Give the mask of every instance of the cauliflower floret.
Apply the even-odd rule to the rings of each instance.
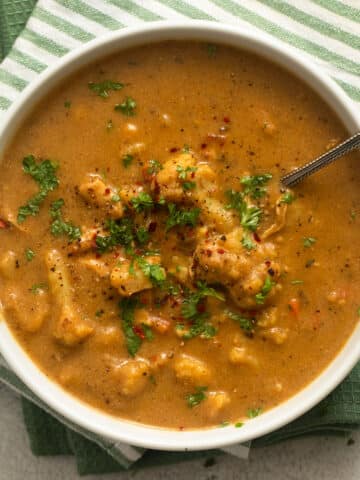
[[[232,347],[229,353],[229,359],[231,363],[235,364],[246,365],[254,367],[258,367],[259,365],[258,359],[253,355],[249,354],[246,348],[244,347],[235,346],[233,347]]]
[[[227,392],[219,391],[212,391],[207,393],[207,397],[203,403],[202,406],[205,411],[207,417],[211,419],[216,419],[219,415],[224,409],[224,408],[230,404],[230,398]]]
[[[277,327],[270,327],[272,328],[264,329],[261,333],[262,337],[268,339],[277,345],[279,345],[283,344],[286,340],[288,336],[289,331],[287,328]]]
[[[211,373],[209,368],[205,362],[194,357],[186,354],[182,354],[174,360],[174,367],[175,373],[177,378],[185,382],[189,382],[195,385],[204,385],[209,381],[211,377]]]
[[[258,243],[252,251],[247,250],[241,245],[242,231],[240,227],[228,235],[217,235],[199,242],[194,252],[191,270],[193,277],[203,280],[210,284],[221,283],[227,288],[230,296],[239,307],[247,309],[262,308],[276,292],[276,288],[273,284],[280,275],[280,267],[276,260],[276,252],[274,244],[267,242]],[[261,295],[265,286],[270,282],[270,287],[265,295]]]
[[[83,319],[80,315],[71,308],[65,305],[55,326],[53,334],[56,339],[67,346],[73,346],[80,343],[93,333],[94,329],[87,320]]]
[[[1,259],[0,262],[0,273],[4,278],[8,279],[12,278],[16,270],[16,253],[10,250],[3,254]]]
[[[162,169],[156,174],[156,182],[153,183],[153,188],[159,189],[159,195],[168,201],[173,202],[180,202],[192,199],[198,202],[203,200],[210,194],[216,190],[216,176],[214,171],[205,163],[197,163],[193,153],[181,153],[181,154],[165,162]]]
[[[111,371],[112,376],[118,381],[120,393],[125,396],[132,397],[141,393],[149,383],[149,376],[151,371],[149,362],[147,360],[140,358],[135,359],[123,360],[118,363],[114,362]]]
[[[130,296],[135,293],[143,290],[150,289],[153,287],[151,280],[145,274],[136,261],[131,262],[130,260],[124,259],[119,261],[112,271],[110,277],[110,281],[112,286],[118,289],[120,295],[125,296]],[[161,264],[161,256],[146,256],[146,262],[151,265]],[[165,271],[163,268],[162,272],[165,276]]]
[[[238,219],[236,214],[232,211],[224,208],[223,204],[219,200],[210,197],[206,195],[203,196],[199,195],[198,197],[200,201],[201,212],[201,216],[208,228],[213,229],[220,233],[226,233],[231,231],[235,228],[238,223]]]
[[[4,309],[7,312],[14,315],[17,322],[23,330],[30,333],[34,333],[40,330],[49,314],[49,296],[47,291],[42,288],[37,288],[36,293],[22,292],[12,289],[3,289],[4,298],[6,298]]]
[[[113,186],[105,184],[101,177],[97,175],[90,175],[87,181],[81,184],[79,188],[79,192],[86,201],[97,208],[101,208],[105,209],[108,215],[115,219],[121,218],[125,212],[121,201],[117,201],[118,192]]]
[[[81,258],[79,259],[79,263],[87,267],[92,270],[101,278],[106,278],[110,276],[112,265],[108,262],[100,260],[96,258],[90,257],[84,257],[86,258]]]

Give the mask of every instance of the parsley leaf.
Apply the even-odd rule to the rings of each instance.
[[[263,410],[260,406],[259,408],[255,408],[249,409],[247,411],[247,417],[250,418],[254,418],[258,416],[262,413]]]
[[[25,256],[28,262],[29,262],[35,257],[35,253],[32,249],[28,248],[25,251]]]
[[[244,187],[243,191],[244,195],[249,196],[253,199],[257,199],[263,197],[266,193],[266,189],[264,186],[272,177],[272,175],[268,173],[264,174],[249,176],[245,176],[241,178],[240,182]]]
[[[169,216],[166,222],[166,231],[167,231],[176,226],[184,226],[189,225],[187,226],[195,227],[197,223],[199,215],[201,210],[198,208],[194,208],[190,210],[177,209],[176,205],[171,202],[168,206]]]
[[[97,83],[93,82],[89,82],[88,85],[89,89],[91,90],[99,96],[103,98],[108,98],[109,96],[109,91],[115,91],[120,90],[124,87],[124,83],[109,80],[105,80]]]
[[[98,249],[101,254],[111,249],[117,245],[121,245],[128,248],[134,239],[133,232],[133,224],[130,218],[125,217],[118,220],[108,219],[106,223],[106,227],[109,232],[109,236],[96,236],[96,244]]]
[[[30,289],[31,293],[36,294],[34,295],[39,294],[40,291],[43,291],[47,289],[48,287],[46,283],[42,282],[42,283],[32,285]]]
[[[148,230],[144,227],[139,227],[136,232],[136,237],[140,244],[144,244],[144,243],[148,242],[148,241],[150,237]]]
[[[314,244],[316,243],[316,239],[312,237],[304,237],[303,240],[303,245],[305,248],[309,248]]]
[[[135,211],[139,213],[145,210],[150,209],[154,206],[154,202],[152,198],[148,193],[144,192],[140,192],[138,196],[134,197],[131,199],[131,203],[134,207]]]
[[[261,219],[262,211],[261,209],[255,206],[249,206],[244,199],[244,196],[242,192],[238,192],[233,190],[228,190],[226,194],[229,200],[229,204],[225,208],[232,209],[237,211],[239,215],[241,224],[244,228],[250,231],[255,231],[259,225]]]
[[[239,324],[240,328],[246,332],[247,333],[253,333],[256,321],[255,318],[249,318],[239,314],[229,311],[226,312],[229,317],[230,318]]]
[[[145,337],[148,341],[152,341],[154,338],[154,334],[150,326],[143,323],[142,322],[141,327],[144,333]]]
[[[280,200],[280,204],[281,203],[291,204],[295,199],[295,195],[288,191],[283,194]]]
[[[67,100],[65,101],[64,102],[64,107],[68,109],[71,107],[71,101]]]
[[[153,264],[146,261],[144,257],[136,256],[135,259],[140,268],[146,277],[148,277],[152,283],[156,286],[161,286],[166,278],[166,274],[164,269],[161,265],[157,264]]]
[[[251,240],[250,236],[246,233],[245,233],[242,238],[241,242],[243,247],[248,250],[252,250],[252,249],[256,248],[256,244]]]
[[[195,393],[189,394],[186,397],[187,402],[189,407],[192,408],[198,405],[204,400],[206,399],[206,392],[207,388],[206,386],[202,386],[200,387],[196,387]]]
[[[133,155],[129,154],[127,154],[122,157],[122,162],[125,168],[127,168],[131,165],[134,158]]]
[[[23,171],[31,176],[39,185],[39,192],[29,199],[27,203],[19,208],[17,218],[17,222],[20,223],[24,222],[28,216],[34,216],[39,213],[41,205],[50,191],[52,191],[59,186],[59,182],[55,174],[58,167],[55,163],[49,160],[44,160],[36,163],[35,158],[32,154],[23,159]]]
[[[69,222],[64,222],[62,216],[61,209],[64,204],[64,200],[62,198],[52,202],[50,209],[50,214],[53,219],[51,226],[51,232],[54,236],[67,235],[70,241],[75,241],[81,237],[81,229]]]
[[[127,96],[124,101],[120,104],[116,104],[114,108],[115,111],[119,111],[125,115],[126,116],[134,116],[136,112],[136,110],[135,112],[137,106],[136,102],[132,97],[128,96]]]
[[[127,349],[130,355],[134,357],[139,349],[142,343],[142,339],[135,333],[134,328],[134,316],[135,310],[138,305],[138,300],[133,297],[128,297],[130,298],[125,298],[120,301],[119,305],[121,309],[122,329],[124,333]]]
[[[187,180],[188,176],[189,173],[193,173],[197,171],[197,167],[191,167],[189,166],[185,168],[179,165],[178,165],[176,169],[178,173],[178,178],[183,181],[182,186],[182,187],[184,191],[188,191],[196,188],[196,182],[190,181]]]
[[[163,168],[162,164],[158,161],[154,159],[150,159],[149,161],[149,165],[151,165],[147,168],[147,172],[150,176],[151,175],[157,174],[160,170],[164,169]]]
[[[268,295],[272,288],[275,284],[268,275],[266,278],[262,288],[260,292],[255,295],[255,300],[257,304],[263,304],[265,301],[267,295]]]

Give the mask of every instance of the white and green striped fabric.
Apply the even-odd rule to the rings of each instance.
[[[96,37],[110,31],[151,21],[168,20],[201,19],[231,23],[243,28],[264,31],[298,50],[334,79],[360,107],[360,0],[195,0],[39,0],[25,28],[7,57],[0,66],[0,118],[23,89],[41,72],[71,50]],[[113,444],[82,430],[83,435],[93,440],[104,448],[124,466],[128,466],[142,455],[143,450],[125,445]],[[5,364],[0,364],[0,380],[42,407],[47,409],[8,369]],[[248,451],[247,447],[239,445],[226,450],[233,454],[244,457]],[[61,417],[61,420],[71,428],[78,429]]]

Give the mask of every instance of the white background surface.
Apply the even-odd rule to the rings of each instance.
[[[271,447],[253,450],[248,462],[228,456],[217,457],[215,466],[204,468],[204,460],[182,463],[178,465],[148,469],[134,474],[130,473],[112,474],[100,476],[86,476],[86,480],[157,480],[307,480],[360,480],[360,430],[351,436],[356,442],[352,445],[347,445],[347,439],[316,437],[291,441]],[[78,480],[75,462],[72,457],[33,457],[29,449],[27,436],[24,428],[19,399],[0,385],[0,480]]]

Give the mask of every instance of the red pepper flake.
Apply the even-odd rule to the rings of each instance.
[[[133,330],[136,335],[143,340],[144,338],[145,340],[145,334],[141,326],[135,325],[134,327],[133,325]]]
[[[270,260],[266,260],[265,263],[265,264],[268,268],[269,266],[270,268],[271,262]]]
[[[109,195],[111,193],[111,189],[110,188],[106,188],[105,191],[105,195]]]
[[[226,115],[223,119],[224,123],[230,123],[230,118],[227,116]]]
[[[150,223],[148,227],[148,232],[152,233],[155,232],[155,231],[157,227],[157,222],[153,221],[151,222]]]
[[[253,235],[254,240],[258,243],[261,243],[261,239],[260,238],[256,232],[254,232]]]
[[[183,426],[179,426],[179,430],[182,431],[183,431],[185,427]]]
[[[202,143],[201,146],[202,150],[203,149],[207,148],[207,144],[206,143]]]
[[[207,256],[210,257],[212,256],[212,251],[209,249],[208,249],[205,251]]]
[[[100,253],[96,253],[95,257],[98,259],[101,258],[101,254]]]
[[[199,303],[196,308],[198,313],[204,313],[206,311],[206,307],[204,303]]]
[[[195,178],[195,172],[192,172],[191,174],[191,178]]]
[[[0,221],[0,229],[4,229],[8,227],[7,223],[3,220],[1,218]]]
[[[171,153],[174,153],[178,151],[180,149],[177,147],[172,147],[170,150]]]
[[[224,254],[225,252],[225,250],[220,248],[221,249],[217,249],[217,252],[220,254]]]

